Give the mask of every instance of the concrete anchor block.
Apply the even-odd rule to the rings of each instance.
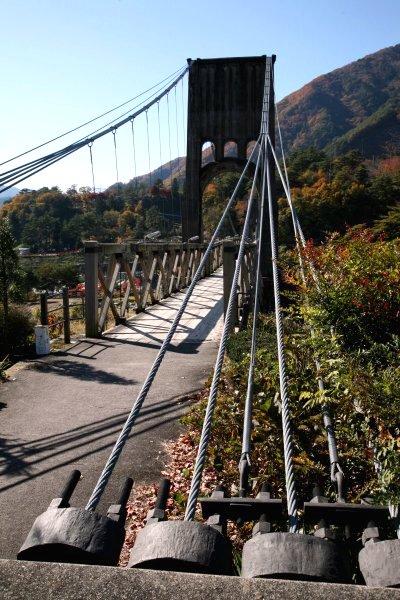
[[[400,539],[380,541],[374,541],[370,539],[359,553],[359,566],[367,586],[374,587],[389,587],[400,588]]]
[[[168,571],[193,572],[225,575],[232,573],[232,550],[230,542],[214,527],[191,521],[166,521],[148,525],[139,532],[134,546],[131,551],[128,568],[135,567]]]
[[[50,508],[37,517],[26,539],[17,556],[21,560],[107,565],[117,565],[125,534],[123,520],[105,517],[97,513],[78,508]]]
[[[343,546],[338,543],[309,535],[278,532],[262,535],[257,535],[246,542],[243,549],[242,562],[242,576],[248,578],[262,577],[267,578],[286,579],[343,583],[351,581],[348,566],[349,561]]]

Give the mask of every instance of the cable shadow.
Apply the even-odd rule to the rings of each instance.
[[[46,374],[50,374],[65,377],[86,381],[96,382],[109,385],[114,384],[118,385],[135,384],[136,380],[123,377],[94,367],[89,364],[66,360],[56,358],[50,361],[34,361],[30,364],[29,369]]]
[[[36,439],[28,442],[18,439],[10,440],[6,438],[0,438],[0,475],[5,476],[25,475],[28,480],[33,467],[43,462],[79,449],[89,444],[93,445],[110,436],[114,442],[130,411],[128,411],[122,413],[57,434]],[[153,427],[161,426],[169,420],[164,417],[178,418],[190,403],[188,397],[176,397],[167,401],[160,402],[150,405],[143,409],[136,422],[132,437],[141,435]],[[98,450],[94,447],[93,454]]]
[[[116,440],[114,439],[106,444],[97,447],[87,452],[85,452],[65,461],[36,473],[26,472],[25,471],[26,477],[10,484],[0,487],[0,493],[19,486],[29,480],[33,480],[50,472],[52,472],[70,464],[78,462],[87,457],[98,453],[106,449],[113,447]],[[138,434],[143,434],[167,424],[177,419],[177,415],[176,415],[164,420],[161,424],[157,423],[141,430]]]

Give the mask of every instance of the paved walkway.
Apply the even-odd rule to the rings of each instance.
[[[73,496],[73,505],[84,506],[160,346],[175,314],[183,293],[179,293],[110,331],[100,340],[85,340],[73,345],[66,351],[28,362],[12,375],[12,381],[0,386],[0,557],[15,557],[36,516],[47,508],[49,501],[58,494],[71,470],[78,467],[84,475]],[[137,482],[157,481],[164,466],[163,442],[177,435],[179,429],[178,418],[187,409],[188,403],[184,396],[200,388],[209,374],[217,352],[217,343],[222,323],[222,273],[218,272],[197,285],[170,350],[165,358],[133,431],[99,507],[102,512],[116,499],[124,477],[131,474]]]

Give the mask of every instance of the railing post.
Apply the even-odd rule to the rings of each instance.
[[[69,345],[70,341],[70,317],[69,304],[68,287],[64,286],[62,289],[63,316],[64,326],[64,343]]]
[[[224,302],[224,315],[226,316],[233,279],[235,268],[237,250],[237,246],[233,243],[228,241],[223,243],[223,280]],[[233,327],[237,325],[237,293],[236,298],[234,312],[234,318],[232,324]]]
[[[47,291],[42,291],[40,294],[40,319],[41,325],[48,325],[48,302]]]
[[[100,337],[99,333],[98,310],[98,256],[99,246],[98,241],[84,241],[85,263],[85,333],[86,337]]]
[[[206,262],[204,272],[204,276],[207,277],[211,275],[212,271],[212,260],[213,250],[212,250],[208,257],[207,261]],[[202,250],[204,251],[206,249],[206,245],[204,243],[202,246]]]

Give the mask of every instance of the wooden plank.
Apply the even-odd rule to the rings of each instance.
[[[100,268],[98,274],[101,286],[103,289],[105,294],[102,301],[100,309],[99,326],[99,330],[102,331],[103,329],[109,307],[111,309],[115,319],[118,320],[119,314],[115,306],[112,298],[116,283],[121,267],[120,262],[116,260],[115,255],[109,260],[107,279],[105,280]]]

